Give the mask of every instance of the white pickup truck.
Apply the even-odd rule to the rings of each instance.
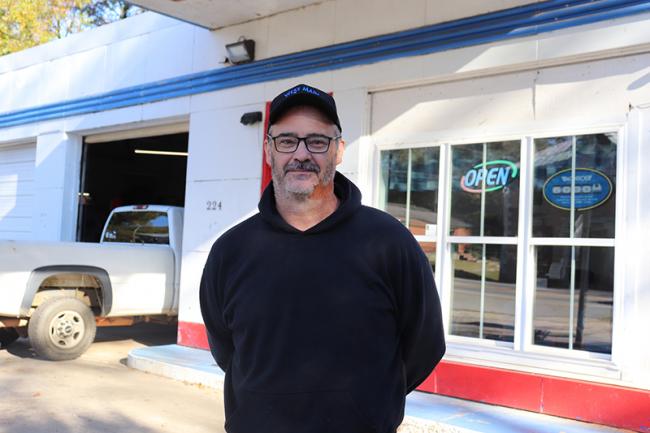
[[[141,321],[174,321],[178,308],[178,301],[183,219],[183,209],[178,207],[151,205],[122,206],[113,210],[104,226],[100,243],[7,241],[0,240],[0,344],[7,346],[20,335],[28,335],[32,346],[41,357],[52,360],[68,360],[80,356],[93,342],[97,326],[117,326],[128,325]]]

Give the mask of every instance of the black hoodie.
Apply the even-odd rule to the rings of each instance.
[[[445,351],[440,305],[429,262],[410,232],[392,216],[361,204],[361,192],[346,178],[338,172],[335,177],[335,193],[340,200],[338,210],[313,227],[302,232],[287,224],[277,212],[272,184],[266,188],[259,204],[260,212],[223,234],[213,245],[204,269],[200,290],[200,304],[212,351],[218,364],[226,373],[224,388],[226,431],[232,433],[394,433],[404,417],[404,397],[429,375]]]

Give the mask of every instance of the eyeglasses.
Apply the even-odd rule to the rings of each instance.
[[[307,149],[310,153],[326,153],[328,150],[332,140],[337,140],[341,138],[341,136],[332,137],[316,134],[305,137],[299,137],[294,135],[282,134],[274,137],[267,133],[267,138],[273,142],[276,150],[281,153],[292,153],[296,151],[301,141],[304,141]]]

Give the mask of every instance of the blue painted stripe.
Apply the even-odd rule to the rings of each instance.
[[[55,103],[8,113],[0,115],[0,128],[125,107],[240,86],[378,62],[403,57],[421,55],[458,48],[533,35],[637,14],[650,12],[650,0],[550,0],[454,21],[403,31],[270,58],[248,64],[201,72],[117,90],[98,95]]]

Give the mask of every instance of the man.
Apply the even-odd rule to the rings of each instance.
[[[394,433],[403,419],[405,396],[428,376],[445,352],[440,306],[429,262],[411,234],[397,220],[384,212],[361,205],[361,192],[334,168],[341,162],[345,147],[334,99],[320,90],[303,84],[280,94],[272,101],[265,150],[274,181],[265,189],[259,204],[259,213],[226,232],[215,242],[205,266],[200,291],[201,307],[213,354],[219,366],[226,372],[224,390],[227,433]]]

